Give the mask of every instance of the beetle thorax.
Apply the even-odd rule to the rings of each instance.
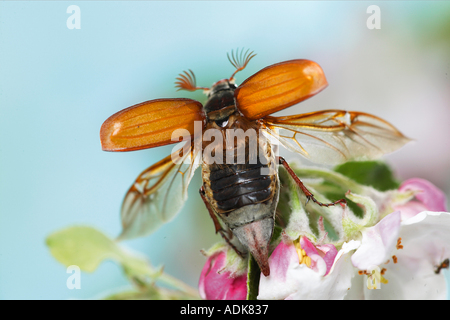
[[[235,111],[234,108],[229,108],[235,105],[234,92],[237,86],[226,79],[217,82],[213,85],[208,95],[208,99],[203,108],[209,119],[214,120],[225,120],[229,115]]]

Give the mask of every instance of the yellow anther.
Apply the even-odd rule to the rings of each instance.
[[[311,265],[311,258],[308,256],[307,255],[304,249],[302,249],[300,243],[299,239],[294,241],[294,244],[297,254],[299,258],[299,264],[304,264],[308,267],[312,266]]]
[[[301,246],[299,240],[300,239],[298,239],[294,241],[294,245],[298,256],[299,258],[299,264],[302,264],[303,256]]]
[[[305,264],[308,266],[306,267],[311,267],[311,258],[308,256],[306,256],[305,259]]]

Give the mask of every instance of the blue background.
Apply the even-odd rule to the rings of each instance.
[[[258,54],[244,71],[237,75],[237,84],[267,65],[291,59],[303,58],[318,61],[327,75],[329,87],[313,98],[281,113],[292,114],[331,108],[370,112],[393,123],[406,135],[417,140],[385,158],[402,181],[413,176],[428,179],[449,194],[450,176],[449,120],[450,116],[450,4],[445,2],[256,2],[192,2],[122,1],[106,2],[31,2],[1,1],[0,6],[0,299],[43,299],[96,298],[128,284],[119,266],[112,262],[105,262],[92,274],[82,274],[80,291],[66,288],[66,269],[54,259],[45,245],[45,237],[53,231],[72,225],[91,225],[114,237],[120,232],[119,209],[125,192],[140,172],[169,153],[172,146],[129,153],[109,153],[100,151],[99,128],[107,117],[124,108],[146,100],[165,97],[187,97],[204,101],[202,93],[176,92],[172,84],[182,70],[193,69],[199,86],[209,86],[217,80],[229,77],[234,70],[225,55],[236,47],[252,48]],[[125,242],[126,246],[146,254],[155,266],[164,265],[166,272],[196,287],[205,258],[199,253],[220,239],[197,193],[201,183],[197,172],[190,189],[188,202],[176,219],[149,237]],[[381,8],[381,30],[369,30],[366,25],[368,6],[374,4]],[[66,22],[70,15],[65,11],[70,4],[81,8],[81,29],[68,30]],[[297,156],[287,153],[288,159]]]

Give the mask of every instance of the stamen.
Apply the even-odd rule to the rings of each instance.
[[[294,241],[294,245],[296,249],[297,254],[299,258],[299,264],[304,264],[308,267],[311,267],[311,259],[308,255],[307,257],[305,250],[301,248],[300,241],[300,239]]]
[[[298,256],[299,258],[299,264],[302,264],[303,256],[303,255],[302,251],[305,251],[301,249],[300,242],[299,244],[299,239],[298,239],[294,241],[294,245]]]
[[[392,256],[394,264],[396,264],[398,260],[398,258],[394,255]]]
[[[401,245],[401,241],[402,239],[400,236],[397,241],[397,243],[396,248],[399,249],[403,249],[403,245]]]
[[[307,266],[308,268],[311,267],[311,258],[308,256],[305,257],[305,262],[304,262]]]

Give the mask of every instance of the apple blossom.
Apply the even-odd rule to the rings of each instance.
[[[289,243],[281,241],[269,258],[269,264],[272,271],[270,276],[266,277],[262,276],[260,280],[258,299],[343,299],[351,285],[351,280],[354,274],[353,268],[350,263],[349,254],[359,243],[353,242],[349,244],[345,244],[339,252],[336,249],[333,244],[315,245],[306,237],[302,237],[296,241]]]
[[[399,188],[400,192],[414,191],[415,198],[403,204],[396,205],[394,206],[395,210],[401,211],[402,218],[405,219],[413,216],[422,211],[433,211],[440,212],[447,211],[446,204],[446,197],[443,192],[427,180],[416,178],[412,178],[403,182]]]
[[[439,299],[447,297],[446,281],[439,265],[450,257],[450,213],[446,212],[446,198],[443,192],[426,180],[416,178],[405,181],[397,189],[381,191],[367,185],[363,185],[339,173],[321,168],[302,167],[294,170],[301,177],[308,188],[320,202],[327,203],[329,195],[343,194],[353,205],[324,207],[307,203],[305,196],[280,169],[281,192],[277,216],[277,226],[281,231],[271,241],[272,252],[268,260],[270,276],[260,275],[258,299]],[[210,255],[200,278],[200,293],[203,298],[214,299],[245,298],[245,280],[241,272],[243,268],[229,267],[239,265],[238,261],[245,261],[240,265],[246,265],[245,259],[221,252]],[[252,285],[248,283],[246,289]]]
[[[247,295],[247,274],[235,275],[225,269],[227,251],[220,251],[211,255],[208,259],[201,273],[199,283],[199,289],[200,295],[203,299],[212,300],[245,300]]]
[[[439,212],[423,211],[408,219],[400,221],[400,212],[396,212],[386,217],[375,226],[362,231],[363,237],[360,246],[352,256],[353,265],[360,270],[359,274],[371,276],[373,271],[380,270],[383,285],[375,286],[376,290],[371,290],[370,286],[352,285],[351,291],[359,291],[350,293],[366,299],[447,299],[447,290],[444,275],[436,269],[441,262],[450,256],[450,212]]]

